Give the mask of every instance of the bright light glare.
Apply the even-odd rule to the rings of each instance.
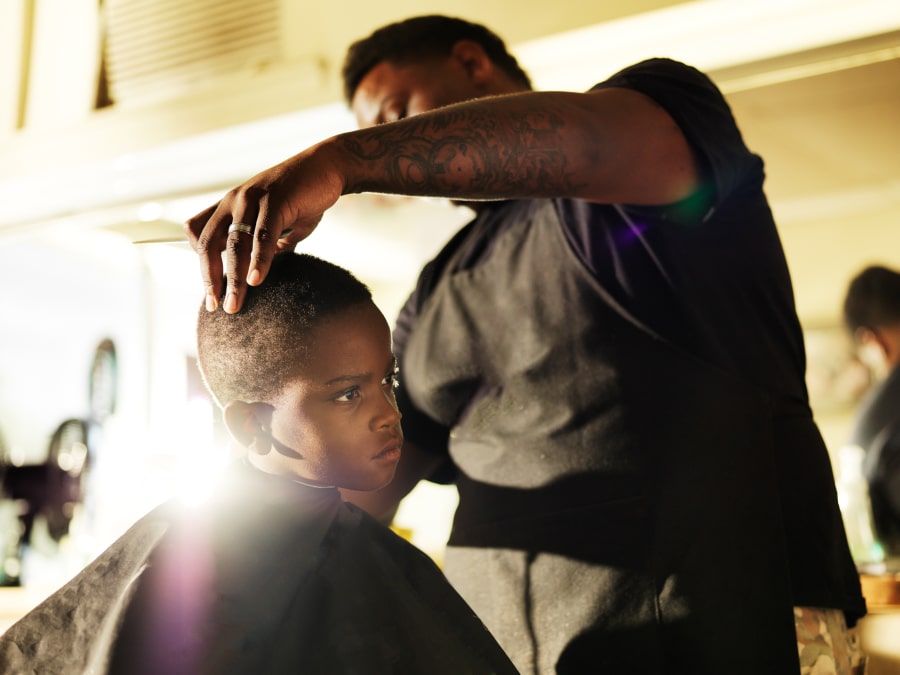
[[[161,218],[163,214],[163,206],[158,202],[153,201],[143,203],[138,210],[138,217],[141,222],[152,222]]]
[[[197,507],[209,500],[228,460],[226,449],[214,447],[213,439],[213,404],[206,398],[194,398],[187,404],[179,436],[182,440],[182,446],[177,450],[178,458],[173,479],[176,496],[186,506]]]

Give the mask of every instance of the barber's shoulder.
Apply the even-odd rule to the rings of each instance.
[[[592,87],[591,91],[607,88],[618,88],[635,89],[641,91],[666,84],[670,86],[674,84],[680,86],[690,84],[700,85],[704,87],[716,88],[709,76],[693,66],[671,58],[663,57],[654,57],[635,63],[620,70],[605,80]]]

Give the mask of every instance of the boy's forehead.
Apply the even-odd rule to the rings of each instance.
[[[359,372],[389,367],[393,359],[390,330],[385,318],[372,301],[346,309],[324,319],[308,333],[305,346],[298,349],[299,377],[311,383],[326,381],[331,373]]]

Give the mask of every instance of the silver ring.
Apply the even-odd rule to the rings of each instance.
[[[228,234],[231,234],[233,232],[241,232],[246,234],[253,235],[254,229],[252,226],[243,223],[235,222],[229,226],[228,230]]]

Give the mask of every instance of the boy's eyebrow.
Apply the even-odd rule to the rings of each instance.
[[[325,386],[329,386],[340,383],[358,381],[366,378],[371,377],[371,373],[358,374],[342,375],[331,379],[325,382]]]
[[[366,372],[368,373],[341,375],[329,380],[324,383],[325,386],[331,386],[335,384],[349,382],[356,382],[367,378],[371,378],[373,374]],[[391,359],[390,364],[385,372],[388,373],[392,372],[397,369],[398,365],[396,357],[392,356]]]

